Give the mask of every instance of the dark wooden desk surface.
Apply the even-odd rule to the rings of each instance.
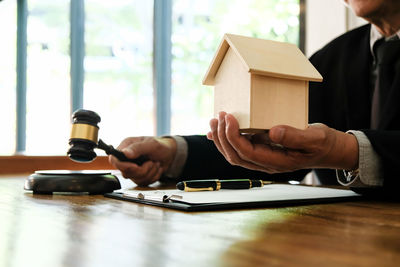
[[[102,196],[74,195],[33,195],[23,190],[23,177],[0,177],[0,266],[131,266],[277,266],[399,266],[400,258],[400,203],[369,202],[365,201],[280,208],[190,213],[176,211],[110,199]]]

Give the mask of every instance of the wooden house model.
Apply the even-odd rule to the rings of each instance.
[[[238,120],[241,132],[257,132],[264,131],[278,124],[283,124],[302,129],[306,128],[308,124],[308,81],[322,81],[322,77],[296,45],[291,44],[230,34],[225,34],[203,80],[203,85],[214,85],[214,115],[221,111],[233,114]]]

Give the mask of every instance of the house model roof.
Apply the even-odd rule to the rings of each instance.
[[[292,44],[242,36],[230,34],[225,34],[211,63],[203,80],[203,84],[208,85],[214,85],[214,78],[220,66],[229,47],[234,51],[249,72],[253,74],[282,78],[313,81],[322,81],[322,77],[319,73],[304,55],[296,45]]]

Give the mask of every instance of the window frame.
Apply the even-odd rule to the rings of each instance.
[[[0,156],[0,175],[7,174],[25,174],[32,173],[38,170],[57,170],[61,169],[74,170],[97,170],[101,169],[106,170],[115,169],[108,161],[108,156],[99,156],[92,162],[84,164],[72,161],[68,156],[37,156],[15,155],[12,156]]]
[[[170,130],[170,120],[171,114],[170,110],[171,86],[171,40],[172,14],[172,0],[154,0],[153,23],[154,27],[153,31],[154,39],[153,43],[154,51],[153,65],[154,87],[155,92],[156,134],[161,135],[169,134]],[[85,6],[84,0],[70,0],[70,51],[71,101],[70,115],[76,110],[83,107],[83,102],[85,43]],[[23,153],[26,148],[26,98],[27,36],[28,4],[28,0],[18,0],[17,3],[17,104],[17,128],[16,153]]]

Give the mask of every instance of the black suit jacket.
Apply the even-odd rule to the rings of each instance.
[[[370,130],[371,90],[372,91],[371,77],[372,57],[369,44],[370,36],[370,25],[366,25],[348,32],[332,41],[312,56],[310,60],[325,79],[322,83],[310,83],[309,114],[309,122],[320,122],[341,131],[354,130],[361,130],[366,134],[375,150],[382,159],[384,170],[384,187],[389,189],[394,186],[400,185],[400,178],[397,172],[397,166],[400,166],[400,76],[399,65],[396,69],[396,78],[382,114],[378,130]],[[229,164],[216,149],[214,145],[203,136],[184,136],[188,144],[188,157],[181,179],[214,177],[223,178],[246,177],[258,177],[281,180],[294,179],[301,179],[308,170],[275,175],[251,171],[240,167],[234,167]],[[318,175],[325,183],[335,183],[336,179],[333,170],[317,170]]]

